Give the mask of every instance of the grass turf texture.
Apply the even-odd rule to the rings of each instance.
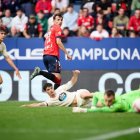
[[[55,107],[27,108],[23,108],[19,106],[26,103],[21,102],[11,101],[9,102],[0,102],[0,139],[3,140],[40,140],[44,139],[53,140],[78,140],[90,137],[99,136],[99,135],[112,132],[126,129],[139,126],[140,128],[140,114],[134,113],[94,113],[76,114],[72,113],[71,108],[59,107]],[[132,134],[112,139],[114,140],[136,140],[140,138],[140,134],[138,132],[133,134]]]

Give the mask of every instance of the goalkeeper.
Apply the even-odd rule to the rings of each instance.
[[[100,92],[95,92],[93,95],[92,103],[92,107],[90,108],[83,108],[75,107],[73,108],[73,112],[133,112],[134,110],[132,109],[132,105],[135,99],[140,98],[140,89],[132,91],[131,91],[127,93],[120,95],[122,96],[116,95],[115,94],[113,90],[109,90],[105,91],[105,93],[104,94]]]

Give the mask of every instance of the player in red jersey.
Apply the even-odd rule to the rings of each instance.
[[[63,19],[63,17],[59,14],[55,14],[53,18],[54,23],[52,27],[51,27],[49,31],[45,36],[46,40],[45,39],[45,44],[43,58],[44,64],[48,72],[42,71],[41,71],[39,67],[36,67],[34,70],[34,71],[31,76],[31,80],[38,75],[42,75],[48,79],[49,79],[55,83],[55,90],[59,85],[60,87],[61,81],[61,68],[59,58],[59,49],[62,49],[66,55],[68,59],[69,60],[73,59],[72,58],[68,53],[63,44],[61,41],[61,35],[62,33],[61,26]]]

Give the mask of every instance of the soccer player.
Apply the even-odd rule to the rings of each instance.
[[[132,91],[131,91],[127,93],[123,94],[120,96],[115,96],[115,95],[114,91],[110,90],[108,90],[103,94],[98,92],[93,95],[92,107],[88,109],[86,108],[73,108],[73,112],[133,112],[132,105],[134,101],[138,98],[140,98],[140,89]]]
[[[6,49],[6,46],[3,42],[4,39],[6,35],[6,33],[3,27],[0,27],[0,54],[2,54],[5,58],[5,59],[12,68],[14,68],[15,72],[16,70],[16,75],[17,75],[20,80],[21,78],[21,76],[18,69],[15,65],[12,60],[9,56]],[[0,74],[0,84],[4,83],[3,82],[2,76]]]
[[[63,18],[60,14],[55,14],[53,18],[54,23],[52,27],[51,27],[49,32],[44,36],[46,37],[44,51],[43,59],[44,63],[45,66],[48,71],[49,72],[41,71],[39,67],[36,67],[34,70],[34,71],[31,76],[31,80],[38,75],[42,75],[47,78],[54,82],[55,84],[55,89],[60,86],[61,82],[61,68],[59,58],[59,48],[63,50],[66,55],[68,59],[69,60],[73,59],[72,58],[68,53],[63,44],[61,41],[61,35],[62,33],[61,26]]]
[[[63,106],[67,107],[72,106],[77,106],[81,107],[79,106],[89,105],[89,103],[91,103],[92,94],[87,90],[85,89],[81,89],[73,92],[69,92],[68,90],[75,85],[76,81],[77,83],[78,76],[80,72],[79,70],[75,70],[74,72],[73,70],[73,75],[70,81],[69,80],[66,84],[62,85],[55,90],[53,89],[52,84],[48,83],[45,84],[43,88],[45,92],[49,95],[50,99],[47,101],[39,103],[35,103],[21,106],[24,107],[32,107],[49,106]]]

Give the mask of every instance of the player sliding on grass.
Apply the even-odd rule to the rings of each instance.
[[[132,105],[134,101],[138,98],[140,98],[140,89],[132,91],[131,91],[127,93],[123,94],[120,96],[115,95],[114,91],[110,90],[108,90],[103,94],[98,92],[93,94],[92,107],[90,108],[83,108],[75,107],[73,108],[73,112],[133,112],[133,110]]]
[[[11,58],[9,56],[6,49],[6,46],[3,42],[4,39],[6,35],[5,36],[6,33],[3,27],[0,27],[0,54],[2,54],[5,58],[5,59],[12,68],[14,68],[15,72],[16,70],[16,74],[20,80],[21,78],[21,76],[18,69],[15,65]],[[3,80],[0,74],[0,84],[4,83],[3,82]]]
[[[54,24],[51,28],[49,32],[45,35],[46,39],[45,42],[44,53],[43,58],[44,64],[48,72],[42,71],[41,71],[39,67],[36,67],[34,71],[31,76],[31,81],[35,76],[40,75],[42,75],[48,79],[49,79],[55,83],[55,89],[60,86],[61,82],[61,77],[60,72],[61,74],[61,68],[59,58],[59,48],[63,50],[69,60],[73,59],[72,58],[68,53],[63,44],[61,41],[61,37],[62,33],[61,26],[63,18],[60,14],[56,14],[53,18]]]
[[[79,70],[75,70],[74,72],[73,70],[73,75],[70,81],[63,85],[62,85],[55,90],[53,89],[52,84],[48,83],[45,84],[43,88],[46,93],[50,96],[50,99],[48,101],[39,103],[35,103],[26,105],[23,105],[24,108],[24,106],[28,107],[32,107],[47,106],[63,106],[67,107],[72,106],[80,106],[89,105],[87,104],[91,103],[92,94],[87,90],[85,89],[81,89],[73,92],[69,92],[68,90],[75,85],[76,81],[77,83],[78,76],[80,73],[80,71]]]

